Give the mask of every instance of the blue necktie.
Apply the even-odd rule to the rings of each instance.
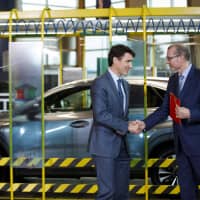
[[[123,102],[123,98],[122,85],[122,80],[120,79],[117,80],[118,86],[118,91],[120,99],[120,103],[124,108]]]
[[[183,87],[184,76],[183,75],[179,75],[179,93],[180,93]]]

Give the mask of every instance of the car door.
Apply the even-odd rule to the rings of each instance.
[[[49,108],[46,114],[45,124],[46,128],[46,135],[45,142],[46,154],[50,157],[54,156],[59,155],[59,157],[84,157],[89,156],[87,149],[89,134],[92,122],[91,100],[89,87],[82,87],[78,87],[70,88],[70,91],[60,91],[60,94],[56,94],[56,98],[53,97],[51,98],[52,102],[48,101],[48,106]]]

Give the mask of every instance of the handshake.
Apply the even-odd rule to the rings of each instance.
[[[141,132],[145,129],[146,126],[144,122],[139,120],[134,120],[136,121],[129,121],[128,127],[128,131],[132,133],[137,134]]]

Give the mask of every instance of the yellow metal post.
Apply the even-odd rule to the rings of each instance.
[[[86,55],[85,50],[86,52],[85,45],[85,38],[84,37],[86,36],[82,36],[81,38],[81,42],[82,48],[81,47],[83,57],[82,55],[82,58],[83,59],[82,62],[83,63],[82,70],[83,70],[82,75],[83,79],[86,79],[87,77],[87,69],[85,63],[85,59]]]
[[[110,48],[112,45],[112,19],[113,13],[113,9],[111,6],[109,9],[109,40]]]
[[[13,145],[12,132],[13,120],[12,118],[13,114],[12,105],[13,107],[12,101],[13,103],[12,96],[12,74],[10,60],[10,56],[9,59],[9,71],[8,69],[9,77],[9,122],[10,120],[9,128],[10,132],[9,137],[9,147],[10,165],[10,200],[13,200],[14,198],[14,193],[13,180],[14,182],[13,173]],[[15,18],[19,19],[18,18],[18,13],[16,9],[12,9],[10,12],[9,19],[9,43],[12,42],[12,29],[13,15],[15,15]]]
[[[143,22],[143,37],[144,45],[143,43],[144,53],[144,115],[146,118],[147,114],[147,83],[146,79],[147,59],[147,53],[146,46],[147,48],[146,42],[147,38],[146,31],[146,14],[145,9],[146,11],[146,7],[144,4],[143,9],[143,16],[142,14]],[[148,200],[149,195],[148,194],[148,164],[147,166],[148,158],[148,139],[146,131],[144,134],[145,146],[144,145],[145,151],[145,199]]]
[[[63,84],[63,51],[62,38],[64,37],[60,37],[59,40],[59,46],[60,56],[60,60],[59,75],[59,85]]]
[[[44,78],[44,65],[43,56],[42,54],[42,59],[41,76],[41,124],[42,142],[42,176],[42,200],[44,200],[46,199],[46,195],[45,190],[46,192],[45,183],[45,129],[44,112],[44,87],[45,83]],[[49,18],[51,17],[50,10],[48,8],[44,8],[41,15],[41,40],[43,43],[43,48],[44,46],[44,26],[46,14]]]
[[[156,71],[155,66],[156,68],[155,63],[155,49],[156,51],[155,44],[155,38],[153,34],[153,38],[152,47],[153,47],[152,52],[152,75],[155,76],[156,76]]]

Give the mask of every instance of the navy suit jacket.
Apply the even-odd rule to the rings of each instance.
[[[92,99],[93,117],[93,123],[90,134],[89,143],[89,152],[93,155],[114,158],[119,155],[122,139],[124,136],[125,138],[128,131],[128,115],[129,93],[129,86],[127,81],[123,80],[122,84],[126,95],[126,104],[125,113],[123,110],[123,105],[120,105],[119,94],[113,79],[108,71],[106,73],[99,77],[95,79],[92,85],[91,92]]]
[[[180,94],[178,94],[178,73],[176,73],[170,77],[168,84],[167,90],[162,104],[156,111],[147,117],[144,121],[146,125],[147,130],[152,128],[153,126],[167,118],[169,114],[169,93],[172,92],[179,97],[181,102],[181,106],[183,106],[190,109],[191,117],[190,119],[185,119],[181,120],[182,124],[173,123],[173,126],[175,138],[175,147],[177,152],[178,148],[179,141],[184,151],[187,155],[194,156],[200,155],[200,70],[193,65],[188,75],[182,90]]]

